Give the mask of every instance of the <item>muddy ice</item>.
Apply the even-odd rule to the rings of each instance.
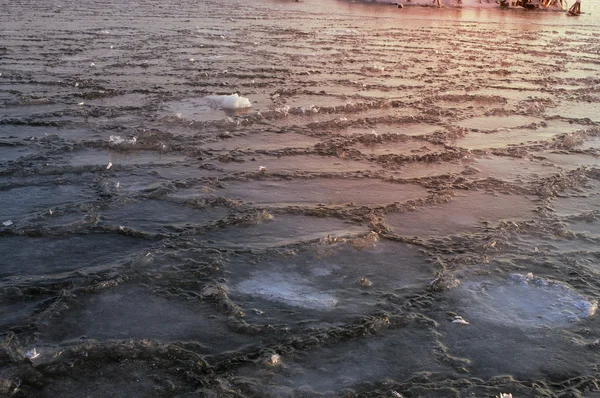
[[[0,396],[130,396],[283,397],[315,396],[494,397],[510,393],[516,397],[600,397],[597,357],[599,348],[600,138],[600,75],[594,2],[584,3],[586,14],[572,18],[554,10],[500,10],[492,3],[444,2],[441,10],[415,0],[403,8],[383,3],[267,1],[250,3],[202,1],[198,2],[78,3],[10,4],[0,19]]]

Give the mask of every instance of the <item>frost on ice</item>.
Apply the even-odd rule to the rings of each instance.
[[[584,296],[566,284],[537,276],[530,273],[525,275],[519,274],[511,274],[503,281],[476,281],[465,282],[452,293],[458,295],[465,312],[471,317],[505,325],[531,327],[547,326],[558,327],[565,327],[573,323],[595,315],[598,307],[597,301]]]
[[[323,293],[312,287],[306,279],[297,274],[275,274],[264,272],[254,273],[252,278],[241,282],[236,286],[236,290],[241,293],[283,303],[291,306],[303,308],[314,309],[324,311],[333,309],[339,301],[332,295],[327,293]]]

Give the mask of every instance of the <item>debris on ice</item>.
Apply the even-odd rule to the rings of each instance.
[[[289,114],[290,108],[288,105],[285,105],[275,108],[275,111],[284,115],[285,116],[287,116]]]
[[[112,162],[109,162],[106,168],[108,171],[112,166],[113,165]]]
[[[453,321],[451,322],[465,325],[469,325],[469,322],[465,320],[460,316],[455,316]]]
[[[225,109],[240,109],[249,108],[252,106],[250,101],[248,98],[240,96],[236,93],[229,95],[212,95],[205,97],[211,104],[212,106]]]
[[[369,279],[365,277],[361,277],[358,281],[358,284],[363,288],[371,287],[373,284],[373,282],[369,280]]]
[[[320,109],[313,104],[310,107],[306,108],[302,107],[301,110],[303,114],[308,113],[318,113]]]
[[[4,222],[3,223],[4,226],[9,226],[13,225],[13,222],[10,220],[8,220]]]

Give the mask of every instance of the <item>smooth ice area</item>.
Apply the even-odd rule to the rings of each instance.
[[[373,338],[369,337],[344,341],[337,345],[320,347],[315,350],[295,353],[292,358],[281,354],[281,364],[276,367],[258,363],[257,368],[241,368],[237,375],[250,378],[260,377],[268,383],[253,387],[255,395],[272,398],[277,397],[315,396],[319,393],[333,392],[343,388],[352,388],[364,383],[384,380],[400,382],[420,372],[438,372],[448,368],[436,359],[434,353],[435,346],[429,333],[425,330],[406,328],[397,330],[390,330]]]
[[[77,270],[88,271],[94,271],[98,267],[107,268],[123,262],[132,254],[141,249],[150,245],[151,241],[113,234],[92,234],[64,237],[44,237],[8,236],[0,238],[0,250],[3,254],[4,265],[0,271],[0,278],[12,277],[17,279],[30,277],[36,275],[56,275]]]
[[[283,207],[288,206],[311,206],[316,205],[337,206],[350,203],[361,206],[390,204],[427,197],[429,193],[426,189],[414,184],[395,184],[376,180],[346,179],[332,178],[319,181],[308,179],[282,180],[271,180],[240,182],[234,181],[225,183],[225,189],[214,189],[209,191],[211,196],[225,197],[246,203],[261,206]],[[186,192],[194,192],[190,190]]]
[[[78,302],[71,304],[70,311],[59,317],[54,318],[40,330],[40,339],[44,342],[62,343],[72,340],[91,339],[103,340],[142,339],[147,338],[165,341],[193,341],[199,344],[203,353],[215,354],[225,350],[232,350],[252,342],[252,337],[231,332],[227,328],[227,317],[219,314],[207,304],[193,301],[185,298],[162,296],[135,284],[128,284],[80,296]]]
[[[524,220],[534,218],[535,202],[526,197],[515,195],[497,194],[493,195],[480,191],[459,192],[450,202],[430,207],[421,207],[416,210],[399,213],[390,213],[385,216],[386,224],[390,226],[395,233],[406,236],[416,236],[428,238],[455,235],[473,231],[487,225],[495,225],[504,220]]]
[[[328,320],[342,319],[351,314],[369,313],[384,292],[393,292],[398,295],[406,295],[421,289],[434,275],[433,266],[427,262],[427,258],[411,245],[383,240],[377,242],[375,235],[371,234],[361,238],[350,239],[344,243],[333,244],[321,243],[314,246],[307,246],[292,254],[274,254],[253,261],[243,258],[234,261],[225,268],[230,274],[228,279],[233,299],[245,308],[259,308],[269,319],[280,313],[285,314],[289,309],[310,310],[298,313],[298,318],[317,317],[317,311],[331,313],[323,316]]]
[[[220,246],[242,248],[264,248],[280,246],[323,238],[329,236],[345,236],[367,232],[367,227],[335,219],[320,218],[297,215],[274,215],[272,219],[258,222],[249,225],[231,226],[212,230],[202,234],[197,240],[210,244],[218,242]]]
[[[151,232],[175,232],[187,227],[191,227],[201,225],[213,221],[219,220],[228,214],[228,210],[224,208],[194,208],[166,201],[152,200],[146,200],[126,204],[120,207],[104,210],[101,213],[105,222],[114,225],[124,226],[135,229]]]

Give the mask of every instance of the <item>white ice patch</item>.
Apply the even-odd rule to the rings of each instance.
[[[215,108],[230,109],[240,109],[249,108],[252,106],[250,100],[245,97],[241,97],[237,93],[229,95],[211,95],[204,98]]]
[[[119,145],[126,144],[135,145],[137,141],[137,137],[133,137],[129,139],[124,138],[118,135],[111,135],[109,138],[109,143],[112,145]]]
[[[462,310],[471,318],[472,323],[477,319],[513,326],[536,327],[542,326],[565,327],[574,322],[593,316],[598,308],[598,303],[578,293],[568,285],[529,275],[514,274],[502,282],[464,282],[453,294],[459,294],[459,300],[464,307]]]
[[[297,274],[290,273],[285,275],[267,272],[256,273],[249,279],[243,281],[235,286],[235,290],[241,293],[253,296],[257,296],[267,300],[280,302],[291,306],[303,308],[323,310],[331,310],[337,305],[338,301],[333,295],[320,292],[309,285],[309,281]]]

